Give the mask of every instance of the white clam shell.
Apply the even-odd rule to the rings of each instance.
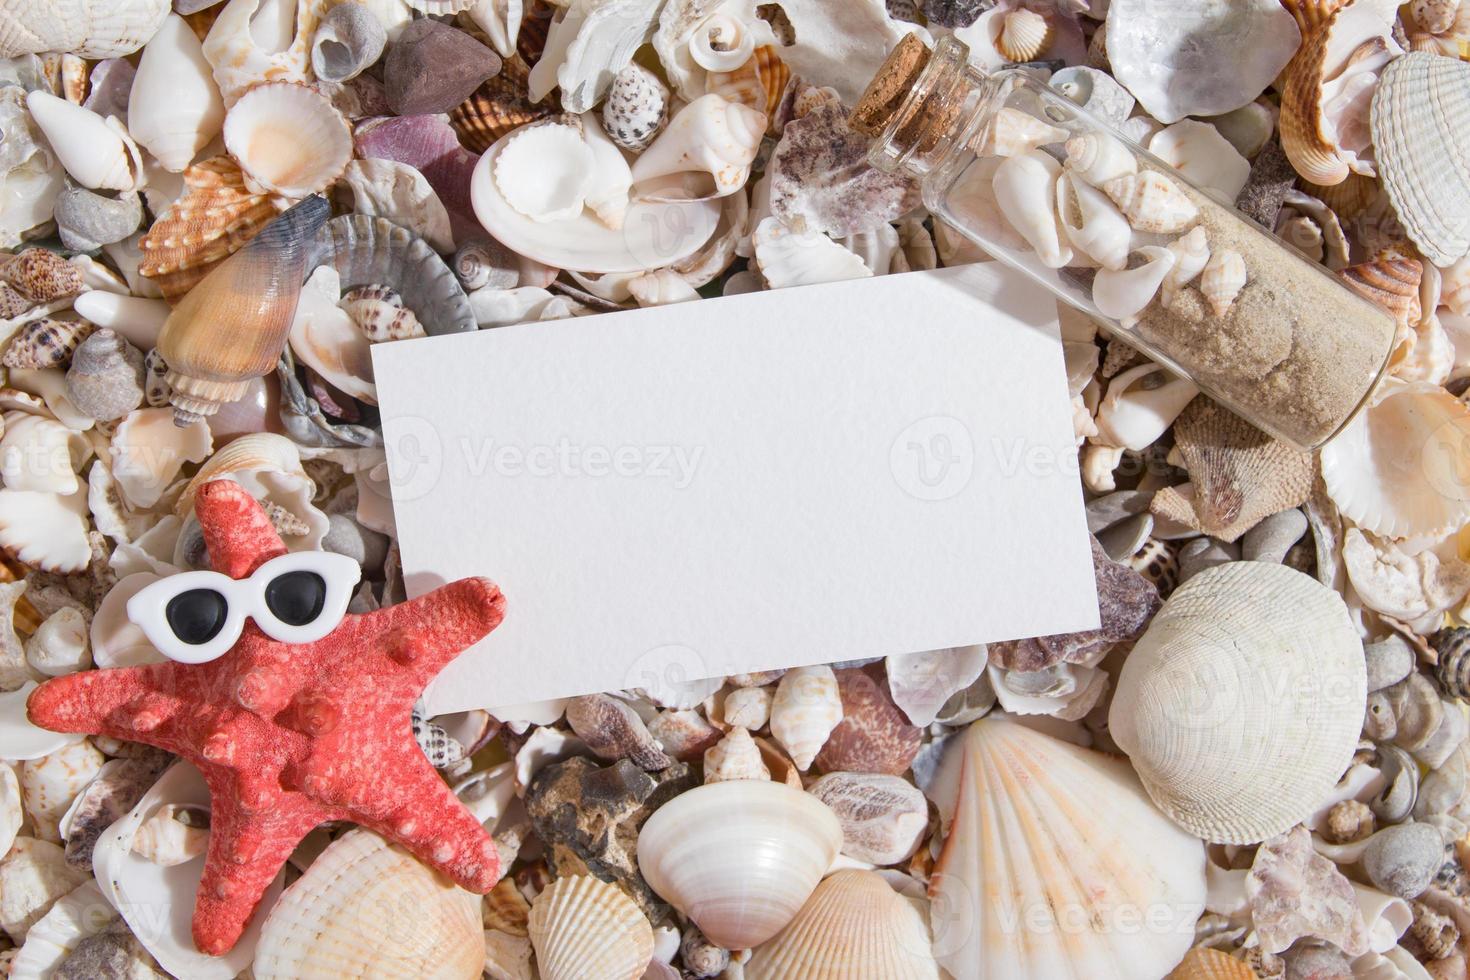
[[[930,946],[929,929],[924,905],[899,895],[878,873],[864,870],[842,870],[823,881],[793,921],[777,937],[756,950],[744,972],[748,980],[783,980],[794,977],[841,977],[847,980],[938,980],[940,974]]]
[[[53,905],[85,880],[85,873],[66,864],[64,850],[54,843],[27,836],[18,836],[5,856],[0,857],[0,926],[15,944],[22,946],[31,927],[40,920]]]
[[[13,844],[22,826],[24,819],[20,790],[14,767],[7,762],[0,762],[0,853],[7,853]],[[0,726],[6,723],[0,718]]]
[[[738,102],[730,102],[711,92],[690,103],[675,114],[666,127],[632,165],[632,178],[635,186],[660,178],[679,176],[697,177],[684,196],[689,198],[722,197],[742,189],[749,177],[751,166],[766,128],[766,116]]]
[[[947,915],[934,918],[934,946],[941,964],[955,977],[1120,978],[1150,980],[1167,972],[1193,942],[1193,926],[1206,896],[1205,847],[1155,810],[1126,763],[1045,735],[1012,719],[985,718],[966,729],[929,795],[938,802],[948,833],[929,883],[930,896]],[[1135,930],[1123,926],[1133,911],[1147,909],[1155,928]],[[1018,913],[1046,926],[1015,928]]]
[[[595,165],[592,153],[579,128],[562,123],[544,123],[526,126],[512,133],[496,157],[493,170],[495,184],[501,195],[518,212],[536,222],[555,222],[578,216],[584,208],[586,189],[592,179]]]
[[[60,843],[59,822],[75,798],[100,771],[105,758],[88,740],[84,739],[69,744],[41,758],[22,761],[17,768],[25,811],[38,838]]]
[[[870,277],[874,274],[860,257],[826,236],[814,231],[793,232],[776,217],[767,217],[758,224],[752,237],[755,262],[769,287],[773,289]]]
[[[222,132],[226,147],[245,173],[247,187],[262,193],[272,193],[299,199],[322,189],[342,174],[353,153],[352,140],[345,120],[326,98],[307,86],[283,82],[260,85],[242,94],[226,114]]]
[[[1059,268],[1071,263],[1074,253],[1062,231],[1056,209],[1056,183],[1062,168],[1052,156],[1040,150],[1032,150],[1003,160],[996,169],[993,181],[994,194],[1000,209],[1009,223],[1032,247],[1043,264],[1050,268]]]
[[[138,508],[148,508],[156,504],[187,462],[201,462],[209,455],[213,441],[207,424],[201,419],[181,428],[174,424],[172,409],[166,408],[140,408],[128,414],[118,426],[109,448],[114,478],[127,501]]]
[[[1177,822],[1206,840],[1250,844],[1281,833],[1309,815],[1333,790],[1355,751],[1366,699],[1366,677],[1361,643],[1339,595],[1291,568],[1275,563],[1229,562],[1197,574],[1172,594],[1124,663],[1109,714],[1110,732],[1131,760],[1156,804]]]
[[[14,691],[0,693],[0,759],[15,761],[38,759],[61,750],[65,747],[82,741],[83,735],[53,732],[32,724],[26,715],[26,701],[38,684],[29,680]]]
[[[831,810],[810,795],[779,782],[742,780],[705,785],[679,795],[655,811],[641,829],[638,839],[638,866],[655,892],[693,920],[713,943],[727,949],[747,949],[770,939],[795,916],[839,851],[842,841],[841,827]],[[762,901],[751,902],[751,895],[761,895]]]
[[[638,980],[654,956],[654,939],[651,924],[635,903],[617,886],[586,874],[557,877],[533,902],[527,927],[543,980]]]
[[[67,573],[79,572],[86,568],[91,559],[91,547],[87,537],[87,493],[81,489],[70,495],[3,489],[0,493],[0,546],[24,563],[43,570]]]
[[[83,436],[52,419],[15,412],[7,413],[4,435],[0,440],[0,479],[7,488],[18,491],[34,491],[66,495],[75,493],[81,484],[76,473],[91,454],[91,448]]]
[[[1187,378],[1174,377],[1163,367],[1147,362],[1113,377],[1095,416],[1098,433],[1094,440],[1100,444],[1139,451],[1145,449],[1161,436],[1199,392],[1199,388]]]
[[[151,572],[138,572],[121,578],[103,599],[92,619],[90,630],[90,644],[95,665],[100,669],[164,662],[165,658],[150,643],[141,629],[130,621],[126,611],[126,602],[139,591],[161,577]],[[166,518],[176,523],[177,518]]]
[[[17,950],[10,966],[8,980],[45,980],[53,975],[82,940],[103,930],[118,918],[118,914],[105,899],[95,881],[87,880],[56,901],[41,919],[28,930],[24,945]]]
[[[1470,487],[1457,461],[1470,433],[1470,409],[1438,386],[1424,382],[1409,384],[1388,381],[1373,402],[1321,450],[1322,473],[1329,497],[1345,517],[1374,534],[1389,537],[1437,537],[1470,521]]]
[[[268,908],[251,972],[261,980],[281,980],[306,976],[364,976],[391,963],[393,971],[402,976],[479,976],[485,953],[479,899],[368,830],[355,829],[331,843],[273,905],[263,900],[262,909]]]
[[[1092,298],[1099,311],[1105,315],[1124,322],[1137,315],[1151,302],[1176,261],[1174,253],[1162,246],[1144,246],[1136,251],[1144,258],[1143,263],[1133,268],[1120,270],[1104,269],[1098,272],[1093,284]]]
[[[210,793],[199,771],[186,762],[178,762],[163,774],[128,814],[110,826],[99,838],[93,856],[93,873],[104,896],[120,913],[136,937],[165,970],[174,975],[207,980],[231,980],[252,963],[265,915],[254,914],[235,946],[220,957],[210,956],[197,951],[191,936],[191,921],[204,861],[202,857],[171,867],[156,864],[132,852],[132,842],[139,827],[162,806],[176,804],[209,809]],[[260,910],[274,908],[281,893],[283,876],[278,876],[261,897]]]
[[[1250,177],[1250,162],[1210,123],[1193,120],[1184,120],[1167,127],[1153,136],[1148,145],[1149,151],[1177,169],[1197,185],[1214,190],[1227,199],[1235,200]]]
[[[224,105],[199,41],[183,18],[171,13],[145,48],[129,94],[130,132],[134,140],[150,152],[166,170],[178,173],[186,168],[197,153],[219,133],[224,117]]]
[[[1064,172],[1056,182],[1057,210],[1066,238],[1076,250],[1106,269],[1121,270],[1126,266],[1133,233],[1127,220],[1105,194],[1071,172]]]
[[[146,182],[142,156],[126,129],[113,117],[104,118],[89,110],[38,89],[26,95],[26,104],[36,125],[41,129],[60,163],[76,182],[89,189],[136,190]]]
[[[843,719],[843,708],[834,672],[828,665],[793,668],[783,676],[777,686],[771,709],[770,731],[801,771],[807,770],[826,742],[831,732]]]

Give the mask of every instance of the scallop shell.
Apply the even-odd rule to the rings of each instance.
[[[1019,63],[1036,60],[1051,42],[1054,31],[1051,22],[1040,13],[1023,6],[1004,13],[998,35],[995,40],[995,48],[1007,61]]]
[[[1400,258],[1386,256],[1338,270],[1337,275],[1355,291],[1393,316],[1401,328],[1408,328],[1420,316],[1420,286],[1424,271],[1423,264],[1416,259]]]
[[[0,365],[11,368],[31,369],[61,367],[69,363],[74,352],[84,339],[94,331],[94,325],[85,320],[42,317],[23,324],[12,337],[0,357]]]
[[[1198,208],[1171,179],[1156,171],[1146,171],[1142,173],[1122,176],[1107,181],[1101,186],[1128,219],[1134,229],[1141,232],[1172,233],[1183,231],[1199,216]]]
[[[637,184],[675,175],[694,179],[685,198],[722,197],[744,188],[767,124],[766,117],[742,104],[727,102],[718,95],[708,94],[690,103],[673,116],[667,126],[633,164],[632,179]]]
[[[1132,268],[1099,270],[1093,282],[1092,299],[1100,312],[1123,322],[1125,326],[1150,304],[1177,260],[1175,254],[1167,248],[1156,246],[1144,246],[1135,252],[1144,260]]]
[[[201,419],[182,427],[175,424],[173,412],[165,408],[141,408],[130,413],[119,423],[109,448],[114,478],[127,501],[135,507],[146,509],[156,504],[187,462],[200,462],[209,456],[212,446],[212,437],[207,425]]]
[[[38,759],[21,762],[17,771],[25,811],[30,820],[35,836],[54,843],[60,843],[59,822],[77,796],[100,771],[105,758],[88,740],[82,739]]]
[[[1314,811],[1333,789],[1355,751],[1366,699],[1366,677],[1361,643],[1340,596],[1308,577],[1277,563],[1229,562],[1198,573],[1171,595],[1123,664],[1109,716],[1111,734],[1133,763],[1155,803],[1176,822],[1206,840],[1241,844],[1257,842],[1284,832]]]
[[[805,902],[842,846],[841,826],[830,809],[814,798],[781,782],[741,780],[704,785],[676,796],[653,813],[638,834],[638,867],[654,891],[697,924],[711,942],[725,949],[747,949],[765,942],[787,925]],[[761,895],[761,902],[751,902],[751,895]]]
[[[184,173],[185,193],[154,223],[139,243],[144,256],[138,272],[154,281],[166,299],[176,302],[218,265],[274,219],[279,212],[269,196],[249,191],[239,167],[228,157],[219,156],[189,167]]]
[[[203,53],[213,68],[213,75],[227,106],[231,106],[246,91],[259,83],[277,81],[307,82],[310,78],[309,46],[324,12],[332,5],[332,0],[294,0],[294,21],[289,15],[293,0],[230,0],[220,11],[203,42]]]
[[[91,60],[116,58],[135,52],[153,36],[170,10],[169,0],[7,0],[0,8],[0,59],[50,52],[69,52]]]
[[[767,217],[758,224],[751,238],[755,261],[768,286],[773,289],[869,277],[874,274],[859,257],[824,235],[814,231],[793,232],[776,217]]]
[[[1429,261],[1446,267],[1470,252],[1470,157],[1465,148],[1470,129],[1470,63],[1416,52],[1398,58],[1385,69],[1373,98],[1372,135],[1381,182],[1407,234]]]
[[[223,132],[224,144],[246,174],[246,188],[300,199],[321,190],[342,174],[353,153],[353,143],[346,121],[327,99],[307,86],[284,82],[274,82],[254,87],[239,97],[225,117]]]
[[[1164,980],[1259,980],[1258,976],[1248,964],[1217,949],[1202,946],[1198,946],[1191,949]]]
[[[772,734],[802,771],[807,770],[833,730],[843,720],[843,710],[836,677],[829,666],[820,665],[793,669],[783,676],[777,687],[771,710],[770,725]]]
[[[36,126],[43,132],[57,159],[75,181],[87,189],[136,190],[146,182],[141,154],[128,132],[115,117],[104,118],[91,111],[38,89],[26,95],[26,105]]]
[[[129,106],[130,133],[135,140],[152,154],[167,171],[180,172],[187,168],[195,155],[219,133],[225,116],[223,102],[198,39],[180,16],[170,15],[146,46],[130,91]]]
[[[175,516],[186,518],[192,510],[194,498],[201,486],[215,479],[228,479],[240,484],[258,501],[265,505],[279,507],[307,528],[302,534],[284,538],[291,551],[313,550],[319,547],[330,526],[329,518],[311,503],[317,486],[305,472],[296,444],[284,436],[262,431],[236,438],[209,457],[179,495],[174,507]]]
[[[505,201],[523,215],[537,222],[555,222],[578,216],[585,207],[587,190],[593,179],[595,164],[591,148],[583,138],[581,127],[558,122],[547,122],[524,127],[510,136],[497,155],[492,169],[496,185]]]
[[[929,929],[924,912],[914,902],[901,896],[877,873],[860,870],[842,870],[823,880],[793,921],[779,935],[756,950],[744,973],[749,980],[783,980],[790,977],[830,980],[938,980],[939,970],[930,948]]]
[[[961,736],[953,764],[943,767],[932,793],[949,830],[928,886],[936,907],[950,910],[934,922],[934,944],[940,964],[956,977],[1128,978],[1136,980],[1160,976],[1177,962],[1193,940],[1192,924],[1205,900],[1205,849],[1199,840],[1178,829],[1152,807],[1127,763],[1063,742],[1008,719],[986,718],[972,724]],[[1146,931],[1125,928],[1125,917],[1145,909],[1157,917]]]
[[[554,114],[554,107],[544,104],[538,105],[530,102],[527,84],[528,67],[520,57],[512,57],[504,61],[500,73],[485,82],[467,99],[449,113],[449,120],[462,146],[473,152],[482,153],[502,137],[523,126]],[[608,96],[610,103],[617,88],[616,83]]]
[[[92,558],[88,533],[86,493],[80,490],[65,496],[52,493],[3,489],[0,493],[0,547],[26,565],[46,571],[68,574],[85,570]]]
[[[329,845],[271,907],[262,927],[251,973],[260,980],[314,976],[362,976],[372,975],[478,977],[486,958],[478,898],[367,830],[354,829]]]
[[[616,77],[608,91],[602,114],[603,126],[608,135],[618,146],[633,152],[640,152],[651,144],[666,121],[668,115],[669,91],[653,72],[633,62],[624,68]]]
[[[1232,248],[1214,251],[1204,269],[1199,287],[1215,316],[1222,317],[1227,315],[1235,300],[1249,280],[1244,258]]]
[[[1409,384],[1387,381],[1373,402],[1321,450],[1322,475],[1330,498],[1343,515],[1363,529],[1384,537],[1438,537],[1470,521],[1470,489],[1458,460],[1470,434],[1470,408],[1437,385],[1425,382]]]
[[[535,949],[538,967],[544,980],[639,980],[654,954],[654,939],[651,925],[637,905],[615,885],[585,874],[557,878],[533,903],[526,929]]]

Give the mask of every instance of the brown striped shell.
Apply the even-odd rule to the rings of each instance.
[[[1348,286],[1395,317],[1402,328],[1418,320],[1420,311],[1419,287],[1423,274],[1423,264],[1415,259],[1387,255],[1383,255],[1366,262],[1350,266],[1336,273]]]
[[[502,136],[523,125],[549,116],[555,111],[551,103],[536,105],[530,102],[528,92],[528,66],[520,56],[504,60],[500,73],[484,83],[467,99],[449,112],[450,123],[463,146],[473,152],[482,153]]]
[[[229,157],[219,156],[189,167],[183,175],[187,190],[153,225],[140,243],[144,255],[138,271],[156,282],[166,299],[175,303],[214,268],[241,247],[278,214],[269,197],[247,191],[241,170]]]
[[[1188,952],[1180,963],[1165,980],[1256,980],[1258,975],[1244,962],[1218,950],[1205,947],[1195,947]]]
[[[74,351],[93,330],[95,326],[86,320],[40,317],[21,326],[6,348],[0,364],[8,368],[29,369],[59,367],[68,363]]]

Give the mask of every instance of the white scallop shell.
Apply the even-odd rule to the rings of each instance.
[[[326,98],[307,86],[283,82],[275,82],[257,86],[239,96],[225,117],[222,133],[226,147],[246,175],[246,186],[257,193],[273,193],[294,199],[320,191],[342,174],[353,153],[352,139],[344,117]]]
[[[1133,268],[1120,270],[1104,269],[1098,272],[1093,282],[1092,298],[1099,311],[1105,315],[1124,322],[1125,326],[1153,300],[1165,278],[1174,266],[1176,259],[1173,252],[1162,246],[1144,246],[1136,252],[1145,258],[1143,263]]]
[[[771,733],[790,756],[800,770],[806,771],[843,717],[843,709],[835,674],[828,665],[793,668],[785,674],[778,683],[771,709],[770,723]]]
[[[1045,977],[1060,980],[1152,980],[1167,973],[1193,942],[1193,928],[1206,896],[1204,845],[1155,811],[1126,762],[1061,741],[1007,718],[977,720],[967,729],[931,791],[948,832],[929,883],[930,896],[947,914],[934,917],[934,945],[939,961],[953,976],[995,980],[1013,977]],[[1146,910],[1154,917],[1150,929],[1127,928],[1129,918]]]
[[[795,918],[778,936],[756,949],[744,972],[748,980],[782,980],[799,977],[817,980],[939,980],[939,970],[931,948],[927,918],[922,905],[897,893],[881,875],[868,870],[838,870],[819,885]]]
[[[748,180],[752,164],[766,128],[766,116],[740,103],[728,102],[712,92],[697,99],[674,115],[667,126],[633,164],[632,178],[635,185],[643,185],[658,178],[677,177],[695,178],[683,196],[688,198],[721,197],[742,189]]]
[[[1156,171],[1145,172],[1115,178],[1104,183],[1101,187],[1113,200],[1128,219],[1134,229],[1142,232],[1169,233],[1182,231],[1198,217],[1198,208],[1171,179]]]
[[[36,125],[41,129],[60,163],[71,177],[87,189],[136,190],[146,182],[141,154],[127,131],[115,117],[104,118],[89,110],[43,91],[37,90],[26,95],[26,105]]]
[[[1366,682],[1362,645],[1339,595],[1299,572],[1277,563],[1229,562],[1198,573],[1171,595],[1123,664],[1109,715],[1110,732],[1131,760],[1156,804],[1178,823],[1206,840],[1240,844],[1257,842],[1285,831],[1311,813],[1333,790],[1352,758],[1364,715]]]
[[[24,807],[36,837],[60,844],[59,822],[75,798],[100,771],[105,758],[86,738],[71,743],[43,757],[20,762],[17,771]]]
[[[651,924],[639,908],[618,886],[588,875],[559,876],[533,902],[527,926],[543,980],[639,980],[654,955],[654,939]]]
[[[1106,195],[1072,172],[1063,172],[1056,182],[1057,212],[1066,238],[1076,250],[1106,269],[1120,270],[1126,267],[1133,233],[1127,220]]]
[[[91,547],[87,537],[87,494],[81,490],[69,495],[0,489],[0,546],[23,563],[44,570],[69,574],[84,570],[92,558]]]
[[[1422,382],[1410,384],[1387,381],[1372,402],[1321,450],[1322,473],[1328,494],[1343,516],[1369,532],[1386,537],[1438,537],[1470,521],[1470,487],[1458,460],[1470,434],[1470,408],[1437,385]]]
[[[755,262],[769,287],[773,289],[869,277],[874,274],[859,257],[824,235],[813,231],[798,233],[792,231],[777,218],[768,216],[760,222],[752,236]]]
[[[769,939],[791,922],[837,854],[842,844],[841,826],[831,810],[812,796],[779,782],[743,780],[704,785],[677,796],[654,812],[638,835],[638,866],[655,892],[696,923],[712,943],[727,949],[748,949]],[[761,902],[750,901],[751,895],[761,895]]]
[[[1062,231],[1056,208],[1057,196],[1055,186],[1062,168],[1053,157],[1040,150],[1032,150],[1003,160],[996,169],[993,181],[994,194],[1000,209],[1009,223],[1035,250],[1041,262],[1049,268],[1059,268],[1073,262],[1073,251]]]
[[[541,223],[560,221],[578,216],[584,208],[586,189],[592,179],[595,166],[592,152],[578,127],[559,122],[528,125],[512,132],[496,157],[493,167],[495,184],[504,200],[524,216]]]
[[[1137,158],[1124,144],[1106,132],[1096,130],[1071,138],[1065,144],[1065,165],[1068,170],[1080,174],[1084,180],[1099,188],[1111,180],[1137,173]]]
[[[18,491],[34,491],[66,495],[74,493],[81,487],[77,472],[91,454],[91,448],[85,437],[50,418],[16,412],[6,413],[4,436],[0,438],[0,478],[6,488]]]
[[[1107,393],[1099,405],[1096,415],[1098,434],[1093,440],[1099,444],[1139,451],[1145,449],[1161,436],[1199,392],[1199,388],[1187,378],[1175,377],[1163,368],[1149,361],[1117,375],[1109,381]]]
[[[199,41],[183,18],[171,14],[145,48],[129,94],[130,131],[133,139],[150,152],[166,170],[177,173],[185,170],[197,153],[219,133],[224,119],[224,105]]]
[[[265,915],[253,915],[236,946],[221,956],[215,957],[198,952],[191,937],[191,921],[204,862],[202,857],[170,868],[149,861],[131,851],[132,841],[140,825],[158,809],[170,803],[209,809],[210,792],[198,770],[185,762],[178,762],[165,772],[126,816],[112,824],[99,838],[93,854],[93,872],[105,899],[120,912],[135,936],[166,971],[173,975],[208,980],[230,980],[251,965]],[[283,876],[279,874],[260,899],[260,910],[271,909],[280,897]]]
[[[209,455],[213,440],[207,424],[202,419],[180,428],[174,424],[172,410],[167,408],[140,408],[128,414],[118,426],[109,448],[114,478],[127,501],[136,507],[148,509],[156,504],[187,462],[201,462]]]
[[[1167,127],[1153,136],[1148,145],[1149,151],[1177,169],[1197,185],[1214,190],[1229,200],[1235,200],[1249,179],[1251,163],[1210,123],[1193,120],[1184,120]]]

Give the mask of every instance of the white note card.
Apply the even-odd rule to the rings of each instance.
[[[750,672],[1096,628],[1098,611],[1054,299],[1021,275],[987,264],[760,293],[381,345],[373,353],[403,565],[410,596],[466,576],[489,576],[507,596],[505,622],[441,673],[426,692],[430,715]]]

